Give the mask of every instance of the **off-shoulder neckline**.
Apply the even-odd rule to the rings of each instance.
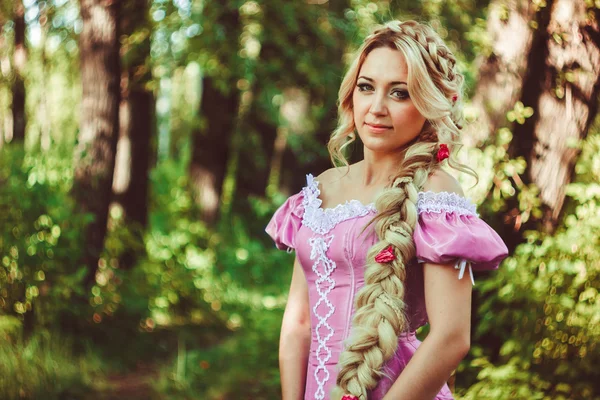
[[[436,192],[428,190],[418,192],[418,203],[419,213],[427,211],[441,212],[442,210],[459,212],[461,214],[473,214],[477,216],[476,207],[469,199],[458,194],[459,193],[444,191]],[[315,208],[325,213],[337,213],[347,208],[359,209],[361,214],[377,212],[374,201],[366,204],[359,200],[355,199],[346,200],[344,203],[340,203],[333,207],[322,208],[322,201],[320,197],[319,181],[311,174],[306,174],[307,182],[305,188],[310,189],[314,196]],[[452,204],[451,208],[443,207],[440,209],[439,204],[440,202]]]
[[[355,199],[346,200],[344,203],[340,203],[333,207],[323,207],[323,200],[320,199],[321,191],[319,188],[320,181],[311,174],[306,174],[306,187],[311,189],[315,196],[315,201],[318,201],[318,208],[326,212],[332,212],[344,207],[351,205],[358,205],[376,212],[375,202],[367,203],[366,204],[359,200]],[[437,197],[456,198],[459,202],[463,202],[474,208],[476,207],[469,199],[454,192],[440,191],[442,192],[436,192],[429,190],[418,192],[419,199],[424,198],[428,199]]]
[[[318,186],[319,182],[310,174],[307,174],[307,184],[302,190],[302,205],[304,210],[301,223],[316,233],[323,234],[329,232],[338,224],[344,221],[369,215],[377,212],[374,203],[366,204],[354,199],[330,208],[322,208],[322,201],[319,197],[320,191]],[[429,192],[419,192],[417,207],[417,211],[420,216],[423,212],[436,214],[451,213],[460,217],[464,216],[469,217],[477,215],[475,206],[467,199],[455,193],[443,192]]]

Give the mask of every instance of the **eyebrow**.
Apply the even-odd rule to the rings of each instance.
[[[356,79],[361,79],[361,78],[371,82],[373,82],[375,81],[371,78],[364,76],[360,76]],[[402,81],[394,81],[389,83],[391,84],[389,85],[406,84],[406,82]]]

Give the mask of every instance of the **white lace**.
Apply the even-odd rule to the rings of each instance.
[[[302,189],[304,212],[302,224],[318,234],[325,234],[335,227],[339,223],[357,217],[366,215],[371,212],[377,212],[373,203],[366,205],[357,200],[350,200],[333,208],[321,209],[322,200],[319,198],[320,192],[318,185],[318,181],[314,179],[313,174],[307,174],[307,185]]]
[[[426,192],[419,192],[418,196],[417,209],[419,214],[425,212],[433,212],[437,213],[448,212],[453,212],[459,215],[469,215],[478,216],[476,210],[476,206],[467,199],[455,193],[449,192],[434,192],[428,191]]]
[[[302,189],[303,195],[303,202],[304,212],[302,224],[316,233],[325,234],[335,227],[339,223],[354,218],[364,216],[371,212],[377,212],[374,203],[370,203],[366,205],[355,199],[347,201],[333,208],[321,209],[322,200],[319,198],[320,194],[319,183],[312,174],[307,174],[307,185]],[[428,191],[418,193],[417,210],[419,214],[426,212],[433,212],[437,213],[448,212],[456,213],[459,215],[465,215],[478,216],[476,210],[476,206],[467,199],[455,193],[449,192],[436,192]]]
[[[321,400],[325,398],[324,386],[331,376],[325,365],[331,357],[331,351],[327,344],[334,333],[334,329],[329,325],[327,320],[333,315],[335,308],[329,300],[327,296],[335,286],[335,282],[331,277],[332,272],[336,267],[336,263],[327,257],[326,253],[335,235],[331,235],[327,237],[320,236],[310,238],[309,243],[311,247],[310,259],[316,261],[311,268],[318,278],[315,283],[319,298],[312,310],[314,314],[319,321],[315,329],[316,338],[319,345],[316,350],[316,356],[318,364],[314,372],[314,377],[317,383],[317,389],[314,395],[316,399]],[[326,314],[319,314],[319,305],[325,304]],[[326,336],[321,336],[320,328],[325,328],[327,332]]]

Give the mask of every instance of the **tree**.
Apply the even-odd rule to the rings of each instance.
[[[506,118],[506,114],[520,98],[524,76],[527,70],[527,56],[532,49],[533,37],[536,30],[531,26],[537,26],[542,30],[546,29],[548,16],[544,13],[537,14],[538,8],[528,0],[500,0],[490,3],[487,19],[487,35],[491,43],[484,53],[475,63],[479,72],[472,100],[477,117],[474,123],[468,125],[465,133],[463,142],[470,147],[479,147],[495,135],[498,129],[509,124]]]
[[[205,35],[213,40],[212,44],[205,49],[218,67],[205,68],[202,89],[199,113],[202,119],[201,127],[192,133],[192,151],[189,169],[190,183],[195,201],[200,209],[202,221],[213,225],[218,218],[220,197],[229,159],[231,141],[238,111],[239,97],[237,82],[239,75],[235,66],[239,64],[238,56],[239,26],[239,12],[237,6],[229,4],[223,5],[211,2],[205,6],[206,22]]]
[[[596,115],[600,72],[598,8],[583,0],[555,0],[542,3],[519,1],[493,2],[488,28],[497,32],[492,45],[494,52],[485,62],[474,103],[482,113],[481,134],[472,143],[498,142],[504,136],[505,143],[494,148],[498,156],[493,192],[508,192],[505,187],[517,189],[505,201],[490,193],[482,208],[487,210],[489,219],[499,216],[496,227],[512,254],[497,274],[479,290],[474,303],[479,312],[475,314],[477,330],[474,334],[477,354],[472,366],[476,366],[479,382],[471,375],[473,385],[466,398],[488,399],[518,394],[525,398],[595,398],[589,371],[595,360],[585,357],[587,344],[563,338],[590,336],[589,343],[595,343],[596,332],[588,317],[578,316],[588,313],[585,291],[597,281],[597,253],[590,248],[597,242],[594,217],[584,211],[595,209],[597,201],[590,186],[596,177],[592,167],[597,139],[586,143],[588,155],[580,160],[580,149]],[[579,163],[579,183],[572,184],[576,161],[585,161]],[[511,162],[521,159],[518,173]],[[570,194],[569,207],[564,207],[567,190]],[[508,182],[499,178],[504,175],[508,177]]]
[[[509,155],[514,158],[523,157],[528,161],[523,180],[524,184],[534,183],[539,189],[543,213],[542,222],[544,231],[553,232],[559,222],[565,200],[566,186],[572,181],[573,171],[579,152],[579,142],[585,138],[598,110],[598,96],[600,92],[600,32],[598,24],[600,13],[596,7],[588,6],[584,0],[556,0],[547,4],[549,15],[547,29],[538,29],[534,37],[534,45],[528,56],[528,69],[523,81],[521,103],[534,109],[533,116],[521,124],[515,124],[513,140],[509,149]]]
[[[509,159],[523,159],[526,167],[521,177],[510,177],[518,191],[507,203],[501,225],[497,229],[511,251],[523,241],[523,232],[541,225],[544,231],[552,233],[559,223],[564,204],[566,186],[571,182],[574,167],[579,151],[576,145],[584,138],[596,113],[600,74],[599,60],[600,54],[597,23],[598,9],[587,5],[585,1],[548,1],[545,6],[516,0],[504,3],[495,1],[491,6],[489,28],[494,41],[492,54],[483,62],[482,75],[474,102],[480,112],[479,121],[474,127],[481,132],[471,137],[471,143],[480,143],[496,134],[497,129],[506,126],[514,133],[507,152]],[[531,187],[538,188],[542,211],[538,214],[521,210],[524,192],[534,193]]]
[[[148,20],[148,3],[142,0],[138,0],[124,4],[121,21],[121,30],[126,39],[122,40],[121,57],[123,65],[121,101],[119,114],[120,124],[113,185],[113,200],[122,207],[124,222],[130,226],[138,244],[143,243],[143,228],[147,227],[150,157],[155,128],[155,101],[153,92],[149,87],[152,76],[149,64],[150,50],[150,35],[151,27]],[[133,242],[127,244],[120,260],[121,268],[131,268],[135,263],[137,247]]]
[[[24,71],[27,60],[27,50],[25,36],[25,9],[22,0],[15,1],[14,10],[14,53],[13,57],[14,77],[12,89],[12,93],[13,97],[12,102],[13,126],[13,141],[23,143],[25,139],[26,118],[25,111],[25,94]]]
[[[148,210],[148,178],[150,162],[150,150],[155,128],[154,111],[154,96],[149,86],[152,77],[148,59],[150,55],[150,27],[148,21],[148,6],[146,1],[138,0],[126,3],[121,21],[122,31],[127,38],[121,50],[124,70],[122,84],[122,93],[120,109],[120,126],[113,186],[114,198],[123,208],[126,220],[137,223],[141,227],[146,227]]]
[[[83,28],[80,38],[80,46],[82,89],[82,103],[80,132],[75,153],[75,164],[73,194],[82,212],[93,214],[94,221],[87,227],[83,262],[87,268],[85,283],[88,288],[93,284],[99,257],[102,250],[106,231],[107,217],[114,171],[115,157],[119,128],[120,81],[119,39],[119,1],[107,2],[99,0],[81,0],[80,5]]]

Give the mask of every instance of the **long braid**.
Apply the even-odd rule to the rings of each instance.
[[[423,90],[434,94],[438,107],[432,111],[437,114],[425,115],[432,107],[427,108],[426,101],[410,94],[415,104],[427,120],[417,142],[407,148],[397,174],[375,202],[378,213],[371,221],[379,240],[367,253],[363,287],[357,295],[351,334],[339,359],[337,380],[331,398],[337,400],[344,394],[352,394],[362,400],[367,400],[368,391],[374,388],[384,373],[381,367],[396,353],[399,335],[410,328],[406,314],[405,293],[406,268],[415,256],[413,233],[418,217],[417,208],[418,192],[422,190],[428,177],[436,166],[435,156],[439,143],[453,144],[462,126],[462,109],[453,98],[462,88],[462,75],[455,71],[456,60],[432,29],[412,21],[401,23],[393,22],[376,31],[366,39],[361,55],[363,62],[369,50],[381,46],[401,46],[405,53],[410,49],[426,71],[429,81],[424,83],[419,80],[418,85],[426,85]],[[330,140],[330,149],[337,150],[349,135],[350,127],[341,124]],[[340,112],[348,112],[350,79],[357,79],[346,75],[340,91]],[[396,259],[384,264],[375,261],[375,256],[388,246],[392,246]],[[356,77],[361,63],[359,59],[353,66]],[[348,115],[341,114],[340,121],[349,121]],[[416,93],[411,88],[411,79],[409,75],[409,92]]]
[[[344,393],[350,393],[366,400],[367,390],[375,387],[381,375],[381,368],[386,360],[390,359],[397,349],[399,335],[408,329],[408,323],[405,315],[404,290],[404,282],[406,278],[406,265],[416,255],[412,235],[417,219],[417,207],[418,193],[424,185],[434,160],[433,156],[436,143],[427,143],[419,142],[409,148],[403,161],[400,174],[394,178],[392,186],[381,194],[376,201],[376,208],[382,211],[374,219],[376,233],[380,240],[368,252],[364,280],[364,286],[357,295],[356,310],[352,323],[354,328],[347,347],[340,357],[339,363],[341,367],[337,381],[339,397]],[[396,259],[388,264],[381,264],[374,261],[375,255],[390,245],[395,249]]]

